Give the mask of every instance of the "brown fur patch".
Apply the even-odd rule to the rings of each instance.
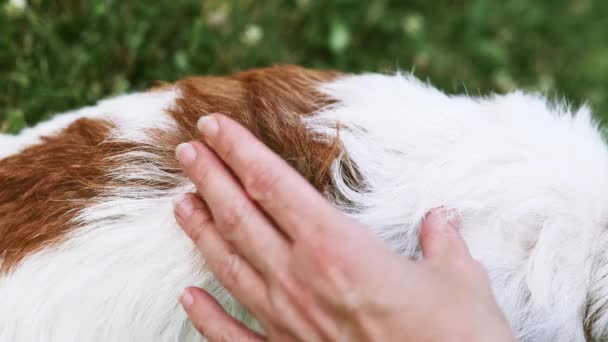
[[[60,134],[42,138],[42,143],[30,147],[19,153],[3,159],[0,165],[0,257],[0,273],[9,270],[26,256],[47,246],[61,241],[71,228],[70,220],[99,193],[101,188],[111,184],[103,169],[108,165],[99,165],[104,158],[128,147],[125,143],[102,144],[112,126],[110,123],[101,120],[79,119],[73,123]]]
[[[287,161],[318,189],[324,192],[329,190],[331,181],[328,174],[331,164],[340,152],[337,143],[328,144],[316,134],[311,132],[302,122],[301,117],[309,115],[326,106],[334,101],[318,92],[317,87],[320,83],[334,80],[339,74],[332,71],[315,71],[293,66],[281,66],[244,72],[227,78],[204,77],[186,79],[177,83],[183,95],[172,114],[182,128],[181,133],[171,145],[185,141],[199,139],[200,135],[195,128],[197,120],[205,114],[220,113],[230,116],[250,130],[257,138]]]
[[[339,144],[321,140],[302,123],[301,116],[306,116],[332,103],[332,99],[325,97],[316,90],[317,84],[335,79],[340,74],[330,71],[314,71],[292,66],[283,66],[245,72],[229,77],[199,77],[182,80],[175,84],[183,94],[169,114],[178,122],[178,131],[151,130],[148,134],[155,138],[156,144],[130,144],[104,141],[113,125],[102,120],[80,119],[55,136],[44,138],[42,142],[4,160],[0,164],[0,245],[0,273],[12,270],[24,257],[49,246],[62,242],[75,225],[71,220],[97,196],[109,187],[142,186],[164,189],[174,186],[169,176],[167,182],[136,184],[137,180],[130,180],[133,184],[118,183],[110,178],[107,172],[117,166],[111,164],[122,162],[137,163],[137,160],[110,158],[134,150],[149,152],[158,157],[154,166],[164,172],[174,174],[180,172],[173,151],[177,144],[201,138],[196,129],[196,121],[203,115],[216,112],[231,116],[250,130],[269,147],[285,159],[318,189],[328,194],[332,187],[329,168],[340,152]],[[165,89],[168,85],[161,85],[153,90]],[[358,179],[354,173],[348,178]]]

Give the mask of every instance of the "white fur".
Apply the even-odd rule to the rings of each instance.
[[[81,118],[99,118],[111,120],[118,128],[113,134],[116,139],[144,142],[148,141],[145,129],[156,128],[170,128],[173,123],[165,113],[174,103],[179,94],[176,90],[137,93],[119,96],[101,101],[97,105],[57,115],[50,120],[41,123],[33,127],[22,130],[19,135],[0,135],[0,159],[19,152],[27,147],[41,142],[40,138],[54,134],[65,128],[75,121]]]
[[[519,338],[528,341],[585,341],[582,325],[587,297],[597,297],[606,305],[608,293],[605,232],[608,221],[608,152],[586,106],[573,115],[567,107],[558,105],[551,106],[541,96],[518,93],[475,99],[463,96],[448,96],[409,76],[362,75],[341,80],[323,87],[326,93],[340,100],[340,105],[324,111],[310,121],[310,125],[330,134],[334,131],[326,129],[341,123],[340,137],[348,155],[361,170],[368,186],[365,192],[357,193],[348,188],[336,171],[334,175],[343,193],[359,209],[353,216],[392,244],[395,249],[410,255],[415,254],[419,221],[430,209],[444,205],[457,209],[462,217],[462,233],[474,257],[481,261],[488,270],[495,293]],[[598,326],[602,331],[608,322],[608,313],[603,310]]]
[[[10,135],[4,134],[0,134],[0,159],[1,159],[18,151],[19,145],[17,142],[15,137]]]
[[[608,265],[606,261],[608,205],[608,156],[604,143],[585,106],[574,115],[564,106],[550,107],[542,97],[518,93],[481,99],[459,96],[449,97],[410,76],[367,75],[345,77],[321,88],[339,102],[324,110],[307,122],[311,127],[332,136],[336,123],[340,122],[340,137],[347,153],[365,177],[366,191],[357,192],[349,188],[340,177],[339,163],[332,172],[340,190],[350,203],[341,207],[386,240],[397,252],[417,256],[419,222],[428,210],[443,204],[457,209],[462,217],[462,233],[475,257],[487,267],[496,296],[520,339],[527,341],[584,341],[582,323],[587,299],[596,299],[598,336],[608,324]],[[141,187],[110,189],[77,217],[80,227],[67,243],[27,258],[13,274],[0,279],[0,341],[194,341],[198,338],[174,298],[185,285],[201,285],[213,290],[233,313],[246,320],[246,315],[207,273],[198,271],[203,263],[190,242],[180,231],[172,217],[171,197],[193,188],[187,180],[156,167],[155,156],[134,150],[119,156],[125,165],[111,173],[122,180],[174,180],[182,185],[168,192]],[[108,114],[118,126],[111,139],[132,139],[148,144],[144,128],[157,127],[170,130],[173,125],[163,110],[171,106],[175,93],[134,94],[106,102],[80,113]],[[68,119],[58,118],[48,129],[44,124],[22,134],[22,146],[37,142],[39,136],[62,127],[79,115],[74,114]],[[0,136],[0,159],[7,149]]]

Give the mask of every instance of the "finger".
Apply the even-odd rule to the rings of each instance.
[[[422,224],[420,235],[420,242],[424,259],[442,262],[450,262],[456,260],[471,259],[468,248],[458,231],[459,221],[455,211],[442,207],[430,211],[425,218]]]
[[[264,276],[268,276],[281,267],[281,262],[286,262],[289,251],[288,243],[281,234],[268,220],[246,195],[239,183],[212,151],[199,142],[194,142],[180,145],[177,152],[181,164],[186,174],[195,184],[200,194],[207,204],[215,222],[216,229],[224,239],[233,244],[236,250],[240,254],[257,270]]]
[[[194,193],[187,193],[179,196],[174,199],[174,213],[177,221],[184,232],[198,245],[201,238],[201,232],[210,229],[214,224],[213,220],[205,203]]]
[[[249,264],[231,249],[227,242],[223,240],[216,230],[215,225],[208,210],[197,196],[193,194],[187,194],[176,199],[175,210],[176,219],[185,232],[195,243],[205,258],[206,264],[226,289],[242,304],[255,314],[266,315],[268,306],[265,295],[266,291],[266,286],[261,278]]]
[[[340,220],[348,220],[334,208],[302,177],[283,160],[259,141],[246,129],[227,117],[220,115],[203,116],[199,121],[198,125],[207,143],[239,178],[249,196],[258,203],[278,224],[285,233],[293,239],[300,238],[309,234],[314,234],[316,229],[325,228],[326,222]]]
[[[264,337],[252,330],[248,328],[227,313],[213,296],[199,288],[192,287],[184,290],[179,299],[187,314],[197,330],[210,342],[219,341],[265,341]]]

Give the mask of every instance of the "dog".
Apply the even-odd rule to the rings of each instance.
[[[495,295],[519,341],[600,341],[608,339],[608,148],[588,106],[575,109],[534,94],[520,92],[482,97],[446,94],[408,74],[351,74],[289,66],[277,66],[241,72],[228,77],[194,77],[101,101],[97,105],[62,114],[15,135],[0,135],[0,341],[201,341],[175,297],[187,285],[199,285],[214,294],[231,314],[253,327],[256,322],[216,281],[192,242],[182,233],[173,216],[172,199],[196,188],[181,172],[173,152],[178,144],[200,138],[195,125],[201,116],[217,112],[233,117],[292,166],[338,208],[373,231],[398,253],[420,259],[419,225],[428,210],[442,205],[456,209],[462,221],[460,231],[473,256],[486,268]]]

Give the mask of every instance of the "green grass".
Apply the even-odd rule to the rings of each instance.
[[[567,98],[576,103],[589,102],[599,119],[608,119],[608,2],[599,0],[472,0],[414,0],[410,1],[368,0],[315,1],[311,0],[202,0],[141,1],[127,0],[29,0],[25,9],[20,9],[6,2],[0,4],[0,131],[16,132],[26,125],[31,125],[55,113],[79,107],[114,94],[146,88],[156,80],[174,80],[190,74],[218,74],[279,63],[295,63],[310,67],[335,68],[347,71],[376,71],[411,70],[449,92],[487,93],[491,91],[504,92],[517,87]]]

